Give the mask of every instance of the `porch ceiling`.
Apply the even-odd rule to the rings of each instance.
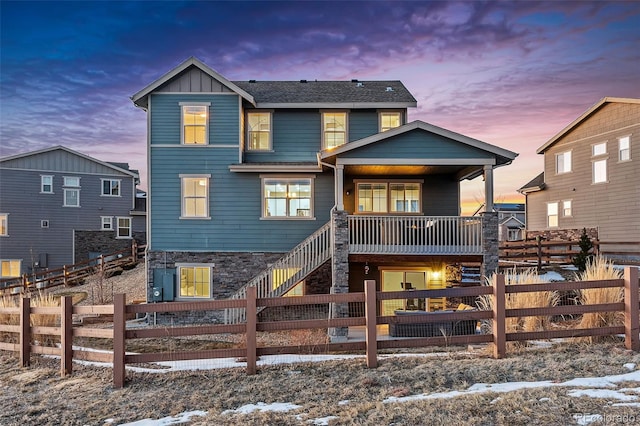
[[[417,176],[426,175],[454,175],[458,179],[466,177],[469,174],[481,173],[484,166],[475,166],[435,165],[345,165],[345,175],[383,175],[387,176],[400,175],[413,175]]]

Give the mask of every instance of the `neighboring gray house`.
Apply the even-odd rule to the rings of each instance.
[[[525,203],[494,203],[494,211],[498,212],[499,230],[499,241],[516,241],[524,239],[526,224],[526,218]]]
[[[465,261],[482,262],[485,274],[497,268],[497,216],[493,208],[493,169],[509,164],[518,154],[421,121],[407,122],[407,109],[417,105],[414,97],[400,81],[231,81],[195,58],[190,58],[132,96],[133,103],[147,112],[149,167],[149,232],[147,256],[150,301],[197,300],[242,297],[247,286],[256,286],[261,297],[339,292],[362,291],[364,279],[376,279],[381,291],[399,291],[403,286],[421,289],[445,287],[447,266]],[[482,175],[485,179],[485,201],[491,211],[480,218],[460,216],[460,181]],[[392,315],[396,306],[389,301],[381,304],[381,312]],[[346,312],[331,311],[336,316]]]
[[[0,278],[16,277],[25,273],[40,272],[47,269],[54,269],[86,259],[90,256],[130,246],[132,237],[137,233],[144,239],[145,225],[143,205],[136,208],[135,187],[139,180],[138,171],[128,169],[128,164],[104,162],[61,146],[0,158]],[[85,235],[86,241],[78,238],[79,232],[94,232]],[[143,220],[139,217],[142,210]]]

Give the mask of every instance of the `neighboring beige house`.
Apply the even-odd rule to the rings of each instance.
[[[588,228],[597,228],[599,239],[604,242],[640,242],[640,99],[607,97],[602,99],[538,149],[536,153],[544,155],[544,171],[518,190],[526,196],[527,231],[549,231],[553,234],[562,234],[554,231]],[[623,247],[610,248],[623,251]],[[637,247],[626,250],[638,251]]]

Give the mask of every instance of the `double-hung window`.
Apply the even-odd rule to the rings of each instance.
[[[247,151],[268,151],[272,149],[271,122],[271,112],[249,112],[247,115]]]
[[[347,142],[347,112],[322,112],[322,119],[323,132],[322,137],[322,148],[325,149],[334,148],[342,145]]]
[[[397,127],[401,126],[401,113],[396,111],[397,112],[379,112],[379,119],[380,123],[379,124],[380,132],[384,132]]]
[[[0,213],[0,236],[8,236],[8,214],[6,213]]]
[[[117,223],[116,238],[131,238],[132,236],[131,221],[131,217],[117,217]]]
[[[571,172],[572,168],[572,160],[571,151],[567,151],[562,153],[556,154],[556,173],[559,174],[564,173]]]
[[[212,269],[211,265],[194,264],[177,264],[178,269],[179,283],[178,296],[181,298],[210,298],[212,285],[211,284],[212,275],[211,271]]]
[[[53,176],[51,175],[41,175],[41,193],[50,194],[54,193],[53,192]]]
[[[627,161],[631,160],[630,141],[630,136],[623,136],[625,137],[621,137],[618,139],[619,147],[619,161]]]
[[[592,145],[592,157],[596,157],[592,161],[592,181],[594,184],[599,183],[603,183],[607,182],[607,157],[601,158],[607,154],[606,142],[596,144]]]
[[[21,260],[13,259],[0,259],[0,277],[4,278],[15,277],[19,277],[21,274]]]
[[[80,177],[73,177],[65,176],[63,179],[63,207],[80,207]]]
[[[309,177],[288,178],[270,177],[262,176],[263,198],[262,218],[271,219],[311,219],[314,217],[312,196],[313,192],[313,179]]]
[[[559,208],[558,202],[554,202],[550,203],[547,203],[547,226],[550,227],[558,227],[558,206]]]
[[[193,218],[198,219],[205,218],[209,218],[209,186],[210,174],[202,175],[180,175],[181,181],[181,218]]]
[[[563,216],[566,217],[571,217],[572,215],[572,201],[570,200],[564,200],[562,203],[563,208],[562,206]]]
[[[391,182],[357,182],[356,187],[357,213],[419,213],[422,211],[421,190],[421,182]]]
[[[204,145],[208,144],[209,102],[203,103],[193,102],[195,103],[181,103],[182,112],[181,115],[181,143],[187,145]]]
[[[102,196],[119,196],[121,195],[120,191],[121,181],[117,179],[102,179]]]
[[[101,230],[113,230],[113,218],[110,216],[101,216]]]

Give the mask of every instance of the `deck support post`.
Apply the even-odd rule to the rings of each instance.
[[[627,266],[624,270],[624,292],[625,314],[625,347],[630,350],[636,351],[640,351],[640,340],[639,291],[639,268]]]
[[[348,217],[347,212],[334,209],[331,213],[331,218],[332,284],[330,291],[331,294],[340,294],[349,292],[349,236]],[[329,306],[329,318],[345,318],[349,316],[349,310],[348,303],[331,303]],[[331,327],[328,331],[331,342],[346,342],[348,334],[348,327]]]

